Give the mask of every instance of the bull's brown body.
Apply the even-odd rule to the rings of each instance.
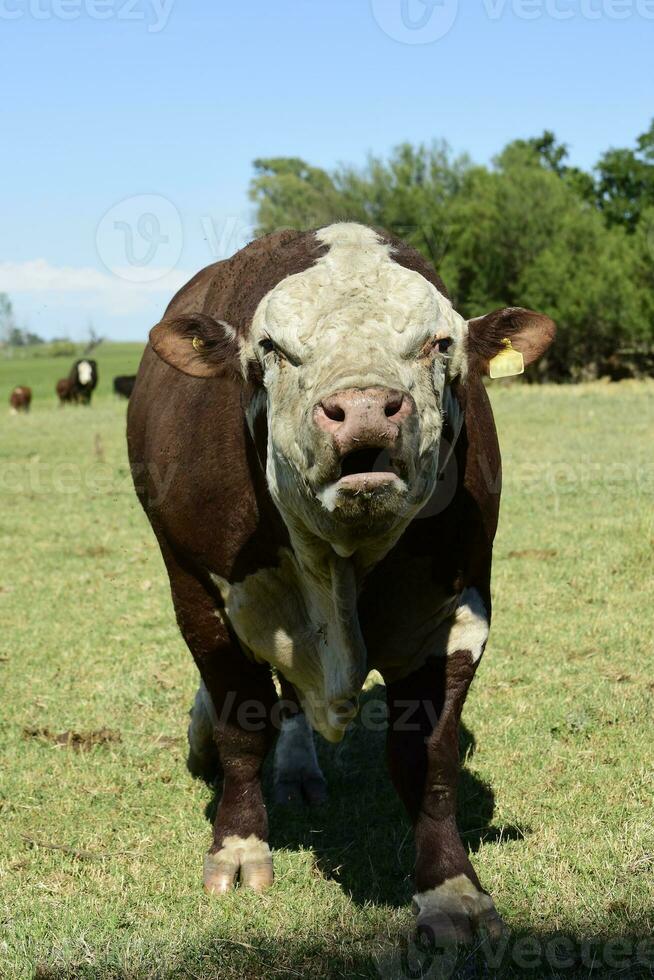
[[[267,840],[267,819],[259,782],[260,765],[273,740],[276,726],[271,720],[254,732],[239,722],[238,708],[244,701],[256,701],[270,720],[277,697],[269,666],[253,660],[220,610],[224,604],[216,580],[240,583],[264,569],[277,567],[281,550],[291,547],[288,530],[269,493],[263,465],[266,455],[266,421],[263,415],[251,435],[243,410],[257,386],[257,378],[243,379],[229,366],[212,377],[192,377],[170,366],[148,345],[127,412],[129,452],[137,492],[159,542],[168,573],[178,622],[217,712],[214,734],[226,780],[214,830],[214,855],[232,838]],[[462,847],[455,823],[459,717],[479,657],[462,648],[437,657],[416,649],[416,625],[430,615],[435,603],[474,588],[490,616],[491,557],[500,501],[500,457],[492,413],[480,374],[499,342],[495,335],[470,347],[467,380],[453,382],[452,390],[466,417],[455,446],[448,499],[409,525],[391,551],[365,575],[358,599],[358,617],[368,658],[367,668],[378,668],[386,679],[389,710],[389,761],[392,778],[414,824],[417,848],[416,887],[423,895],[463,879],[481,900],[468,915],[450,904],[446,932],[463,939],[480,920],[496,929],[500,923]],[[259,302],[279,281],[310,267],[323,252],[310,233],[285,232],[256,242],[230,260],[206,268],[172,300],[163,321],[200,315],[231,324],[239,337],[246,335]],[[443,285],[429,265],[414,251],[397,243],[394,261],[418,272],[444,294]],[[423,923],[438,931],[443,922],[428,911]],[[241,879],[254,885],[258,879],[242,865]],[[396,723],[406,715],[407,702],[413,706],[408,727]],[[293,700],[293,687],[282,679],[284,696]]]

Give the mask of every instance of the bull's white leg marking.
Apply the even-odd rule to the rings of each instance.
[[[478,661],[484,650],[489,634],[489,624],[487,611],[479,592],[473,588],[466,588],[461,595],[459,603],[454,613],[447,640],[447,656],[459,650],[469,650],[474,662]]]
[[[232,889],[239,875],[241,885],[259,892],[270,886],[273,880],[272,857],[268,844],[252,834],[247,838],[231,835],[224,838],[222,848],[214,854],[205,854],[203,876],[205,890],[211,894],[223,894]]]
[[[446,881],[438,887],[413,896],[414,907],[417,914],[417,927],[430,930],[436,938],[454,941],[469,941],[472,937],[472,930],[484,926],[493,938],[499,937],[503,931],[503,923],[490,896],[478,890],[466,875],[461,874]]]
[[[290,802],[301,798],[303,792],[310,802],[322,802],[326,797],[326,784],[318,763],[312,730],[304,714],[298,714],[283,720],[275,749],[274,767],[275,790],[277,802]]]

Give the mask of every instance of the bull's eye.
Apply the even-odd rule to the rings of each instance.
[[[260,342],[259,345],[265,356],[266,355],[275,352],[275,346],[272,340],[268,337],[264,337]]]
[[[440,354],[447,354],[451,346],[453,338],[449,337],[439,339],[436,343],[436,347]]]

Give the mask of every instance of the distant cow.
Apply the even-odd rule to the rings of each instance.
[[[113,387],[114,393],[123,397],[129,399],[132,393],[136,379],[136,375],[132,375],[128,376],[118,376],[113,379]]]
[[[80,404],[90,405],[92,394],[96,387],[98,382],[97,362],[92,359],[81,359],[74,364],[69,375],[69,379],[72,383],[73,400]]]
[[[56,391],[62,405],[67,402],[89,405],[92,394],[98,383],[97,361],[90,359],[80,359],[73,365],[67,379],[61,379],[57,382]]]
[[[29,412],[32,398],[32,392],[30,388],[26,386],[17,386],[12,391],[9,398],[10,410],[11,414],[17,414],[21,412],[25,413]]]
[[[385,679],[388,708],[387,750],[391,776],[413,824],[416,844],[415,899],[418,929],[443,940],[471,940],[477,928],[498,936],[503,926],[492,900],[480,883],[456,828],[459,720],[468,689],[484,651],[490,626],[492,544],[498,522],[501,476],[499,446],[483,377],[518,374],[548,348],[556,328],[547,316],[521,308],[500,309],[468,321],[456,311],[437,272],[414,248],[356,224],[338,224],[313,232],[283,231],[255,241],[231,258],[206,268],[179,292],[150,334],[128,410],[128,447],[136,489],[159,543],[169,576],[177,621],[202,676],[189,730],[191,769],[211,777],[218,754],[224,776],[211,847],[204,863],[204,888],[215,895],[229,891],[236,881],[258,891],[272,884],[273,870],[260,771],[278,729],[274,770],[276,799],[322,800],[326,789],[313,745],[312,727],[333,743],[343,738],[369,670],[378,669]],[[447,500],[439,487],[445,466],[452,477]],[[279,679],[283,701],[278,702],[271,666]]]
[[[56,386],[56,393],[59,399],[60,405],[67,403],[72,401],[72,389],[73,387],[71,381],[67,378],[62,378],[57,381]]]

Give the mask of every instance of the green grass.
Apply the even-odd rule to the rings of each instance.
[[[15,349],[11,358],[0,351],[0,410],[8,401],[10,392],[17,385],[27,385],[33,389],[33,406],[42,401],[51,405],[57,403],[55,388],[57,380],[67,376],[74,361],[84,356],[84,345],[76,345],[75,354],[50,358],[42,348]],[[99,382],[95,396],[112,391],[113,376],[136,373],[143,350],[143,344],[133,343],[104,342],[87,356],[97,359]]]
[[[197,676],[176,628],[162,561],[129,484],[124,444],[125,404],[109,394],[109,377],[134,368],[132,350],[111,356],[99,350],[102,387],[91,408],[55,408],[50,385],[60,367],[47,362],[37,383],[28,371],[14,380],[33,384],[38,396],[29,418],[0,413],[0,883],[0,977],[96,978],[413,977],[400,955],[411,927],[411,837],[384,770],[383,735],[355,727],[339,747],[319,747],[332,795],[325,809],[293,813],[269,807],[277,882],[263,897],[237,892],[221,901],[201,892],[201,859],[209,841],[212,792],[185,771],[185,727]],[[504,972],[533,961],[521,937],[570,937],[577,966],[557,970],[541,957],[533,977],[639,976],[652,975],[654,837],[652,787],[654,585],[652,577],[654,384],[568,388],[495,386],[492,393],[504,453],[505,493],[494,568],[495,618],[488,648],[466,706],[460,823],[477,869],[512,931]],[[477,976],[485,955],[478,949],[453,975]],[[436,964],[413,948],[427,976],[441,976]],[[8,364],[0,362],[0,385],[9,381]]]

